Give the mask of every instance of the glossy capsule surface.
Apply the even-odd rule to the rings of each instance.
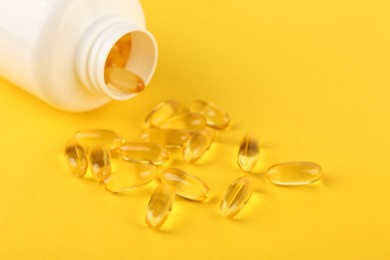
[[[184,160],[190,163],[194,163],[202,157],[205,152],[209,149],[214,140],[214,136],[215,134],[213,129],[209,128],[204,128],[193,133],[189,139],[184,145],[183,147],[182,154]]]
[[[229,115],[221,108],[210,102],[205,101],[201,100],[197,100],[192,103],[190,107],[190,112],[202,115],[206,120],[207,124],[212,127],[219,129],[223,129],[229,126],[229,125],[231,121]]]
[[[116,164],[121,164],[114,167],[116,168],[109,177],[104,180],[105,189],[113,193],[117,193],[127,191],[146,184],[152,181],[156,176],[156,167],[151,164],[146,164],[132,163],[117,159]]]
[[[198,201],[203,201],[207,199],[209,195],[209,188],[202,180],[179,169],[175,168],[167,168],[160,173],[160,177],[161,183],[165,183],[172,184],[176,190],[176,194],[187,199]]]
[[[272,166],[268,169],[266,174],[269,180],[275,184],[280,185],[303,185],[312,183],[321,179],[323,175],[321,166],[313,162],[305,162],[300,161],[296,162],[288,162],[276,164]]]
[[[240,168],[245,172],[253,172],[257,163],[258,159],[259,159],[260,151],[259,145],[257,139],[254,134],[248,133],[250,134],[245,135],[240,144],[238,154],[237,161]]]
[[[85,175],[88,167],[88,160],[86,151],[84,150],[82,146],[77,143],[73,140],[71,140],[66,143],[64,152],[66,164],[67,164],[72,174],[76,176],[81,177]]]
[[[161,103],[156,106],[147,116],[145,120],[145,123],[147,127],[158,127],[168,119],[170,118],[179,112],[182,108],[181,103],[176,100],[169,100]]]
[[[147,225],[151,228],[155,229],[159,229],[166,221],[173,206],[175,198],[175,189],[172,185],[168,184],[160,184],[155,190],[152,195],[149,202],[147,207],[145,221]]]
[[[144,129],[141,133],[139,137],[144,142],[158,144],[163,146],[172,148],[175,147],[180,147],[188,140],[190,136],[188,132],[183,130],[173,129],[147,128],[149,129]]]
[[[108,67],[124,67],[126,64],[129,58],[131,50],[131,34],[129,33],[119,39],[112,48],[109,53],[106,62],[105,66]]]
[[[145,84],[142,78],[136,74],[126,69],[118,67],[109,67],[105,69],[105,79],[107,86],[115,91],[117,91],[128,94],[137,93],[143,91],[145,87]]]
[[[74,136],[75,141],[84,147],[88,149],[95,146],[102,146],[108,148],[109,150],[113,150],[117,148],[121,144],[125,141],[122,136],[115,132],[107,129],[84,129],[86,130],[81,130],[75,133]]]
[[[245,205],[249,200],[254,190],[254,186],[252,182],[248,176],[243,176],[234,181],[230,185],[226,191],[224,196],[221,202],[220,207],[221,215],[228,218],[232,218],[238,213],[242,210]]]
[[[120,151],[121,155],[124,160],[142,163],[151,163],[155,165],[160,165],[166,163],[170,158],[170,153],[167,149],[162,146],[157,144],[149,143],[126,142],[120,145],[117,149]]]
[[[192,132],[200,129],[205,127],[206,125],[206,121],[204,117],[198,114],[191,113],[185,112],[187,113],[182,113],[174,116],[170,118],[160,125],[160,128],[179,129],[188,131]]]
[[[91,173],[97,182],[103,183],[106,178],[111,175],[112,170],[111,166],[110,155],[109,151],[104,147],[102,146],[95,146],[97,147],[92,147],[89,152],[89,156],[90,168]]]

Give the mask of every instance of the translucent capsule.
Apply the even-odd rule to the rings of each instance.
[[[160,173],[160,179],[162,183],[168,183],[173,185],[176,190],[176,194],[182,197],[192,200],[199,201],[203,201],[207,199],[209,195],[209,189],[207,185],[203,181],[198,178],[187,173],[179,169],[175,168],[167,168]]]
[[[280,185],[300,185],[309,184],[319,180],[323,175],[321,167],[317,164],[313,162],[288,162],[276,164],[270,167],[267,171],[267,176],[269,180],[275,184]]]
[[[170,159],[170,153],[167,149],[162,146],[157,144],[147,143],[132,143],[128,142],[121,144],[118,148],[124,160],[142,163],[151,163],[156,165],[160,165],[166,162]]]
[[[127,34],[120,39],[119,39],[109,52],[106,62],[106,67],[124,67],[126,64],[129,58],[131,50],[131,34]]]
[[[81,130],[75,133],[74,137],[75,141],[84,147],[88,149],[95,146],[103,146],[109,149],[109,150],[113,150],[117,148],[118,146],[124,142],[124,140],[122,136],[113,131],[105,129],[87,129],[85,130]]]
[[[105,80],[107,85],[111,88],[118,91],[129,94],[133,93],[137,93],[143,91],[145,87],[145,84],[142,78],[136,74],[126,69],[119,67],[107,67],[105,70]]]
[[[186,112],[188,113],[182,113],[174,116],[170,118],[160,125],[160,128],[178,129],[185,130],[192,132],[200,129],[205,127],[206,125],[206,121],[202,115],[191,113]]]
[[[157,105],[148,115],[145,120],[145,123],[147,127],[157,127],[159,126],[174,115],[180,111],[182,107],[180,103],[181,102],[179,102],[175,100],[168,100]]]
[[[201,100],[197,100],[192,103],[190,107],[190,112],[202,115],[206,120],[207,124],[212,127],[219,129],[223,129],[230,125],[230,121],[231,121],[229,116],[225,111],[218,107],[214,104],[213,103]]]
[[[90,149],[89,154],[90,170],[92,175],[96,180],[98,182],[102,183],[107,177],[111,175],[111,169],[110,154],[108,150],[102,146],[97,146]]]
[[[81,177],[85,175],[87,170],[88,164],[87,154],[81,145],[77,144],[74,140],[71,140],[66,143],[64,153],[66,162],[72,174],[76,176]]]
[[[188,140],[190,136],[188,132],[183,130],[173,129],[172,129],[147,128],[149,129],[144,129],[139,136],[142,141],[149,143],[153,143],[161,145],[172,148],[176,147],[180,147]]]
[[[168,184],[160,184],[155,190],[151,197],[147,207],[146,214],[145,222],[150,228],[159,229],[165,222],[173,206],[175,198],[175,189],[172,185]]]
[[[155,178],[156,174],[156,167],[151,164],[146,164],[132,163],[128,162],[118,159],[120,161],[116,164],[120,164],[111,175],[104,180],[105,189],[111,192],[116,193],[127,191],[132,189],[146,184],[150,182]]]
[[[248,176],[242,176],[234,181],[230,185],[226,191],[224,196],[221,202],[220,207],[221,215],[228,218],[233,218],[236,214],[240,212],[245,205],[249,200],[253,192],[254,188],[252,182]]]
[[[189,139],[184,145],[182,152],[183,159],[188,162],[190,163],[194,163],[203,156],[204,153],[208,150],[212,143],[214,139],[214,130],[210,128],[207,127],[205,128],[197,131],[193,133]]]
[[[237,160],[239,167],[245,172],[253,172],[258,160],[260,151],[258,142],[254,134],[249,134],[245,135],[240,144],[239,149]]]

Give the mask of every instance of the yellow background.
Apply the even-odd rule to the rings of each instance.
[[[0,79],[0,146],[1,174],[0,199],[0,259],[137,259],[146,258],[171,259],[384,259],[390,257],[389,191],[390,173],[390,87],[390,21],[388,1],[313,0],[237,1],[162,1],[142,0],[149,26],[158,41],[160,53],[157,71],[147,91],[133,100],[113,103],[95,111],[81,114],[70,114],[58,111]],[[173,97],[187,104],[197,98],[209,100],[225,108],[234,120],[232,127],[218,136],[218,141],[207,156],[196,166],[180,165],[185,169],[204,180],[211,187],[211,199],[206,203],[194,203],[181,199],[177,200],[170,217],[160,233],[150,230],[144,225],[144,215],[149,196],[156,183],[122,195],[111,195],[94,182],[73,177],[66,169],[61,154],[65,140],[77,130],[84,128],[108,128],[116,130],[129,139],[135,138],[148,111],[159,102]],[[232,222],[218,215],[219,200],[229,183],[242,174],[236,164],[237,144],[246,131],[256,132],[263,148],[260,174],[254,176],[256,191],[248,205]],[[325,174],[322,182],[310,186],[288,188],[271,185],[264,176],[264,170],[274,163],[294,160],[315,161],[322,166]]]

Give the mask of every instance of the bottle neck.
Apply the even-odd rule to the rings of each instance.
[[[152,34],[143,28],[134,24],[127,18],[115,16],[107,16],[101,18],[88,27],[78,47],[75,62],[76,70],[79,77],[82,82],[89,91],[98,95],[105,96],[115,100],[124,100],[133,97],[135,93],[126,93],[116,89],[111,88],[106,84],[104,75],[106,62],[108,55],[115,44],[119,39],[128,34],[131,34],[131,53],[123,69],[128,70],[140,76],[146,84],[149,82],[154,72],[157,62],[157,44]]]

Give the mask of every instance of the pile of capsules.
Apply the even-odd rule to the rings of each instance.
[[[213,143],[215,136],[215,130],[221,130],[227,128],[231,121],[227,113],[216,105],[206,101],[196,100],[186,109],[177,100],[170,100],[161,103],[152,110],[145,120],[146,128],[140,133],[138,142],[127,142],[114,131],[103,129],[92,129],[79,131],[66,143],[65,150],[66,163],[74,175],[82,177],[89,172],[97,182],[102,183],[107,191],[114,193],[123,192],[148,183],[157,178],[160,182],[151,197],[146,210],[146,224],[152,228],[159,229],[165,222],[173,206],[176,195],[195,201],[205,201],[209,196],[209,188],[202,180],[178,168],[164,167],[158,170],[161,166],[168,164],[173,150],[180,150],[182,159],[189,163],[196,163],[207,151]],[[287,162],[273,165],[266,172],[268,179],[276,185],[297,185],[308,184],[319,180],[322,176],[322,169],[318,164],[311,162]],[[220,204],[220,211],[222,216],[232,218],[243,208],[250,198],[254,190],[253,181],[245,175],[233,181],[227,189]],[[258,142],[254,134],[246,134],[239,145],[237,161],[240,168],[247,173],[253,172],[259,158],[260,150]]]

